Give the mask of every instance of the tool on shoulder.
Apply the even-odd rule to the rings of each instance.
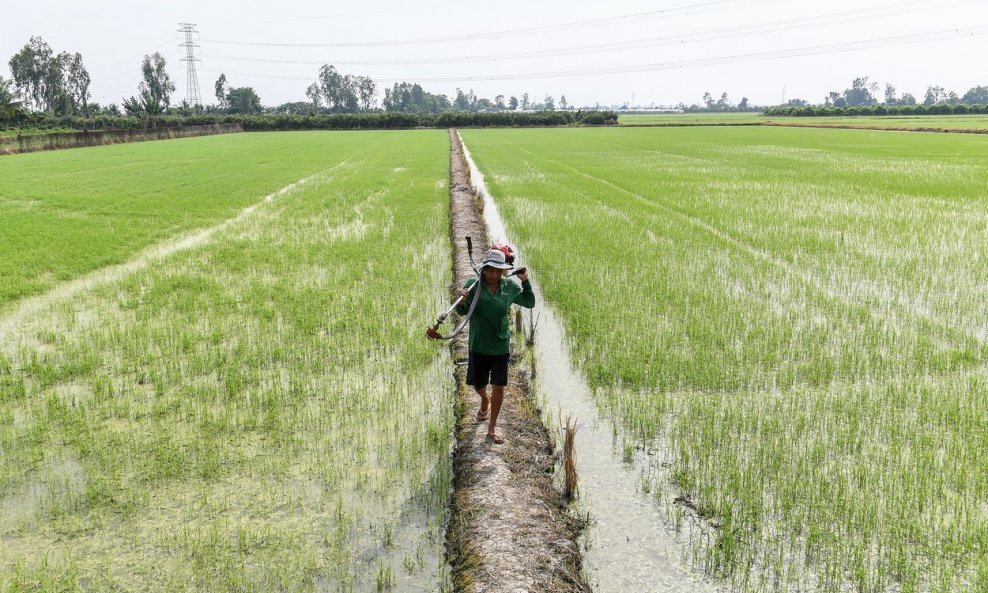
[[[501,243],[493,243],[490,248],[492,249],[500,251],[505,254],[505,262],[508,264],[513,266],[516,258],[515,254],[510,245]],[[505,276],[509,277],[526,272],[527,268],[523,267],[514,269]]]
[[[459,334],[467,324],[479,300],[480,290],[473,290],[473,296],[466,314],[454,328],[451,333],[446,335],[440,334],[438,330],[440,326],[464,300],[469,293],[460,295],[445,312],[438,317],[436,323],[432,326],[427,328],[426,334],[429,339],[438,339],[449,340]],[[472,255],[472,239],[469,235],[465,237],[468,249],[468,254],[472,268],[477,276],[477,280],[471,287],[479,286],[482,268],[478,267]],[[504,253],[506,263],[513,265],[515,259],[515,255],[511,247],[506,244],[496,243],[491,245],[491,249],[495,249]],[[507,276],[511,276],[525,272],[526,268],[522,267],[511,271]]]

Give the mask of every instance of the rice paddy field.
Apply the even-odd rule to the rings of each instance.
[[[241,134],[8,156],[0,159],[0,264],[4,281],[0,293],[0,591],[413,591],[449,588],[442,543],[451,479],[452,361],[422,338],[423,312],[441,310],[450,267],[448,228],[448,143],[445,131]]]
[[[748,127],[734,128],[467,130],[461,132],[513,236],[537,275],[545,297],[563,319],[571,352],[621,435],[614,454],[647,459],[640,492],[667,507],[675,523],[701,518],[690,547],[694,564],[745,591],[985,591],[988,586],[988,288],[987,139],[971,135]]]
[[[758,112],[728,113],[653,113],[623,114],[619,112],[619,125],[653,125],[657,124],[670,125],[679,125],[743,123],[750,124],[763,122],[767,119]]]
[[[971,115],[874,116],[818,117],[767,117],[757,113],[684,113],[682,114],[634,114],[620,115],[619,124],[628,126],[641,125],[706,125],[770,123],[797,126],[872,127],[898,129],[924,128],[970,130],[988,130],[988,115],[981,114]]]

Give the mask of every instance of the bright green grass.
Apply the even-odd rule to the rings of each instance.
[[[439,590],[449,579],[442,565],[443,527],[450,484],[451,381],[449,357],[422,338],[423,316],[446,305],[435,288],[448,282],[448,143],[444,132],[313,133],[268,139],[237,136],[260,153],[260,143],[267,142],[271,160],[286,152],[304,155],[315,177],[219,230],[206,243],[176,253],[159,263],[59,300],[24,320],[0,345],[0,591],[306,591]],[[225,163],[225,150],[214,163],[213,142],[192,142],[173,158],[192,175],[207,178]],[[243,181],[244,193],[257,197],[278,189],[268,181],[254,188]],[[57,153],[48,153],[55,170],[63,168]]]
[[[713,124],[724,123],[761,123],[767,119],[757,112],[746,112],[744,113],[681,113],[659,114],[619,114],[619,123],[623,125],[643,125],[654,124],[677,125]]]
[[[983,453],[988,450],[988,287],[988,215],[984,210],[988,173],[983,166],[988,137],[770,128],[641,129],[465,131],[463,135],[510,229],[537,275],[546,296],[563,314],[575,357],[605,406],[634,438],[666,437],[673,480],[713,521],[698,559],[713,572],[730,575],[736,585],[749,590],[982,591],[988,577],[988,480]]]
[[[0,160],[0,254],[0,310],[22,296],[35,294],[91,270],[128,259],[138,250],[169,237],[225,219],[268,194],[323,167],[325,135],[305,133],[226,135],[4,156]],[[355,139],[344,135],[336,143],[347,144]]]
[[[764,119],[776,123],[790,125],[826,125],[854,127],[901,128],[909,129],[916,128],[971,130],[988,130],[988,115],[979,114],[975,115],[939,115],[917,116],[880,116],[848,117],[814,117],[810,118],[786,117],[773,117]]]
[[[933,115],[911,116],[865,116],[843,117],[767,117],[757,113],[686,113],[682,114],[629,114],[619,116],[619,123],[623,125],[698,125],[772,123],[780,125],[854,127],[960,129],[988,130],[988,115]]]

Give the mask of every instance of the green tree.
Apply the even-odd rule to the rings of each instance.
[[[885,90],[885,105],[895,105],[898,103],[898,99],[896,97],[896,87],[890,83],[886,83]]]
[[[228,95],[228,99],[229,103],[228,112],[232,114],[254,114],[261,113],[263,110],[260,99],[254,90],[250,87],[242,87],[240,88],[232,88]]]
[[[511,96],[508,103],[508,108],[513,111],[517,109],[519,105],[519,102],[516,96]]]
[[[439,113],[450,109],[451,103],[445,95],[435,95],[424,91],[420,85],[403,82],[394,84],[393,88],[385,90],[383,104],[385,110],[391,112]]]
[[[727,92],[723,92],[721,96],[716,103],[716,109],[719,111],[726,111],[730,109],[731,105]]]
[[[738,104],[738,110],[739,110],[743,111],[748,109],[749,107],[748,102],[748,98],[744,96]]]
[[[79,53],[73,54],[62,52],[56,55],[49,45],[40,37],[31,37],[29,42],[9,62],[15,86],[28,107],[56,115],[71,115],[88,112],[89,87],[91,80]]]
[[[219,107],[224,110],[229,107],[229,103],[228,96],[230,89],[225,73],[221,73],[214,85],[216,98],[217,98]]]
[[[360,87],[361,81],[358,77],[350,75],[343,75],[333,66],[328,64],[321,66],[317,81],[322,94],[322,98],[326,108],[333,112],[355,112],[359,110],[361,103]],[[371,82],[370,93],[366,95],[368,106],[373,99],[373,83]]]
[[[48,78],[48,71],[55,54],[49,45],[40,37],[32,36],[27,44],[9,60],[9,65],[14,82],[27,108],[48,111],[49,107],[46,97],[46,82]]]
[[[359,99],[359,105],[361,110],[370,110],[376,105],[376,86],[374,82],[371,78],[359,75],[356,79],[356,88]]]
[[[299,101],[284,103],[271,109],[271,112],[279,114],[306,115],[314,113],[316,109],[311,101]]]
[[[321,107],[322,101],[321,91],[319,85],[315,83],[310,84],[305,93],[309,99],[313,108],[317,110]]]
[[[332,65],[324,64],[320,69],[317,78],[324,102],[327,108],[331,110],[337,110],[341,98],[342,76]]]
[[[707,110],[712,110],[715,103],[712,96],[709,92],[705,92],[703,96],[703,101],[706,106]]]
[[[78,113],[80,112],[88,117],[90,113],[88,100],[91,96],[89,89],[91,78],[83,63],[81,53],[76,53],[68,60],[68,65],[65,88],[71,100],[73,113]]]
[[[505,109],[506,107],[504,99],[504,95],[500,94],[495,96],[494,101],[494,105],[496,109],[500,111]]]
[[[555,111],[555,101],[552,96],[546,95],[544,99],[544,109],[548,111]]]
[[[560,99],[559,104],[561,110],[567,110],[569,107],[569,105],[565,95],[562,95]]]
[[[522,94],[520,105],[522,110],[528,110],[531,106],[529,93],[526,92]]]
[[[0,76],[0,119],[14,119],[23,112],[23,105],[19,98],[19,93],[13,79],[5,79]]]
[[[72,98],[68,92],[67,71],[71,57],[67,52],[61,52],[50,60],[44,74],[44,100],[47,112],[57,115],[69,115],[74,113]]]
[[[166,108],[157,97],[152,94],[149,90],[142,90],[139,96],[134,96],[123,99],[122,106],[126,114],[132,116],[140,118],[143,122],[145,127],[156,127],[157,122],[159,117],[164,114]]]
[[[948,94],[944,88],[938,85],[928,86],[924,99],[924,105],[933,105],[947,102]]]
[[[899,98],[898,103],[900,105],[912,106],[916,105],[916,100],[915,96],[910,93],[903,93],[903,95]]]
[[[143,79],[138,88],[142,94],[146,92],[159,104],[165,108],[170,104],[171,95],[176,88],[166,70],[166,63],[164,57],[156,51],[153,55],[145,55],[141,68]]]
[[[878,84],[874,82],[870,82],[869,77],[865,77],[855,78],[852,83],[852,87],[844,90],[843,97],[847,106],[868,106],[876,104],[877,100],[872,93],[878,92]]]
[[[977,86],[968,90],[961,98],[962,102],[968,104],[988,104],[988,86]]]
[[[456,88],[456,94],[452,106],[454,110],[459,111],[470,111],[470,102],[468,97],[460,88]]]

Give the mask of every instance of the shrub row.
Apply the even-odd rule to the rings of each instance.
[[[894,116],[913,115],[947,115],[988,114],[988,104],[976,104],[972,105],[940,103],[932,105],[884,105],[841,107],[813,106],[781,106],[768,108],[762,114],[766,116],[784,116],[805,117],[828,116],[877,116],[890,115]]]
[[[184,116],[168,115],[157,117],[151,122],[153,127],[169,127],[223,124],[241,124],[245,130],[377,129],[399,129],[423,127],[525,127],[583,125],[612,125],[617,123],[617,113],[612,111],[575,111],[505,112],[470,113],[464,112],[447,112],[439,114],[422,114],[399,112],[376,112],[349,114],[326,114],[292,115],[288,114],[232,115],[201,114]],[[89,118],[73,116],[52,116],[44,113],[24,112],[10,118],[0,120],[0,128],[69,129],[82,130],[137,129],[146,128],[146,121],[138,117],[101,115]]]

